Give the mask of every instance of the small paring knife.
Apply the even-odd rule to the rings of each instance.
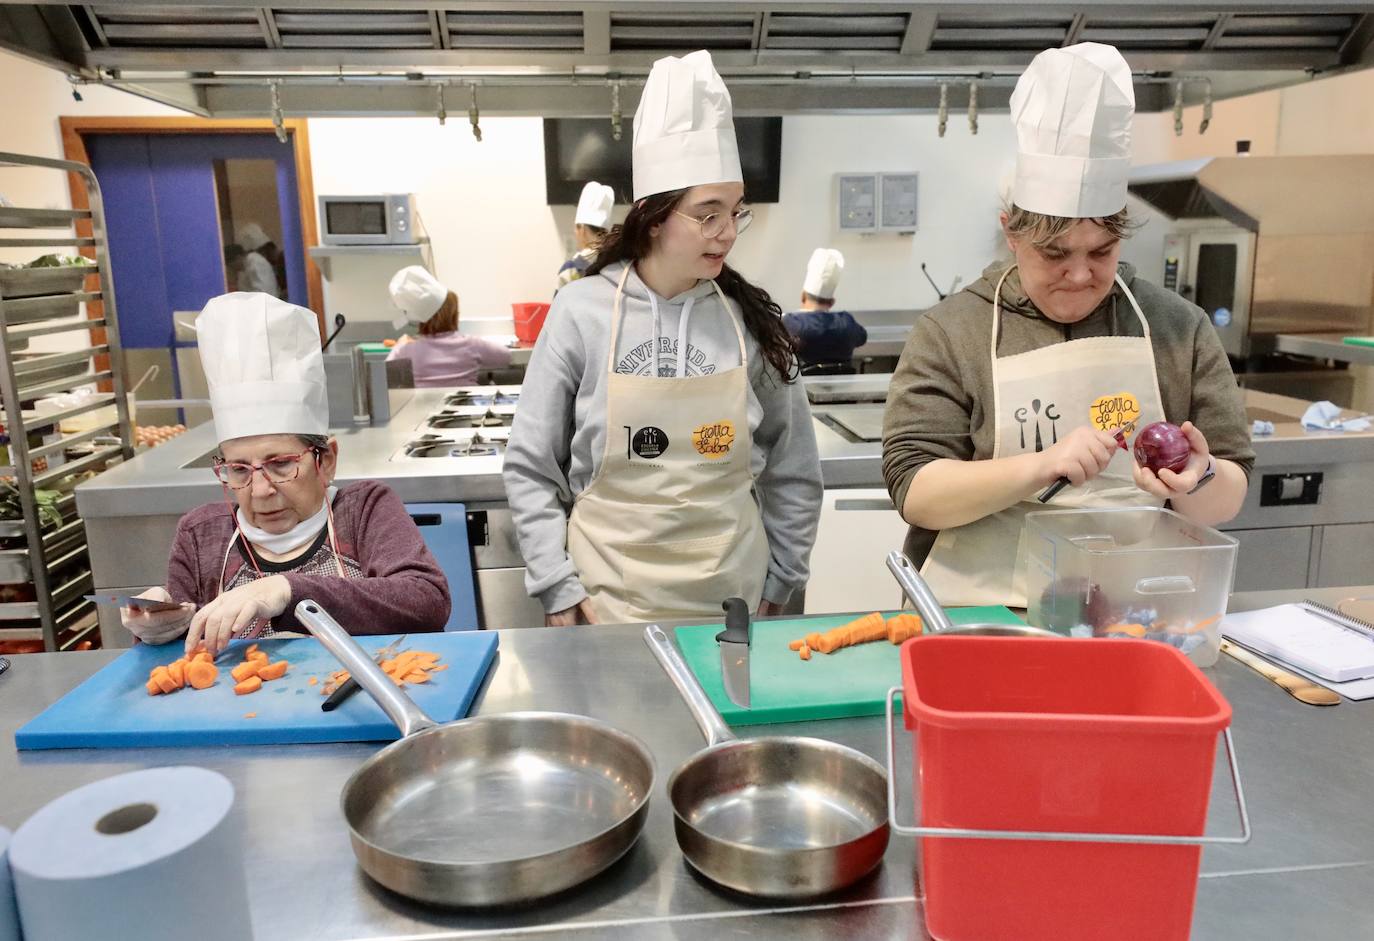
[[[721,670],[726,694],[733,703],[743,708],[750,708],[750,648],[752,636],[752,627],[748,605],[742,598],[732,597],[721,603],[725,614],[725,629],[715,636],[720,648]]]

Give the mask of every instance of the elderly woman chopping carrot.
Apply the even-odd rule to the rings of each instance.
[[[179,602],[179,609],[158,611],[121,609],[123,624],[142,642],[160,645],[184,636],[188,652],[203,643],[213,656],[236,637],[265,637],[298,630],[292,611],[298,601],[309,596],[323,603],[352,634],[405,633],[442,630],[451,603],[446,579],[398,497],[384,484],[366,480],[335,488],[339,443],[327,434],[328,412],[319,336],[314,313],[260,293],[235,293],[211,299],[197,319],[200,352],[209,387],[219,448],[213,466],[225,500],[196,508],[180,519],[169,561],[166,586],[149,589],[141,597]]]

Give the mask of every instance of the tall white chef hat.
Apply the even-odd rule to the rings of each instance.
[[[1114,46],[1088,42],[1064,48],[1049,49],[1037,55],[1018,81],[1009,104],[1018,139],[1017,172],[1012,194],[1014,205],[1026,210],[1066,218],[1098,218],[1116,213],[1125,207],[1131,152],[1131,127],[1135,103],[1130,67]]]
[[[408,323],[423,324],[438,312],[447,298],[449,290],[422,266],[412,265],[401,269],[394,274],[389,285],[390,296],[400,312],[392,320],[393,328],[400,329]]]
[[[803,291],[813,297],[825,300],[833,300],[844,268],[844,257],[838,250],[826,248],[817,248],[812,254],[807,265]]]
[[[250,221],[237,229],[237,243],[248,252],[254,251],[266,244],[271,240],[259,224]]]
[[[635,199],[698,185],[743,181],[729,91],[715,69],[709,51],[699,50],[683,57],[664,57],[653,64],[635,115],[633,141],[633,195]]]
[[[312,312],[263,293],[238,292],[215,297],[208,302],[196,320],[199,349],[208,385],[217,437],[220,442],[242,437],[277,433],[323,435],[328,430],[328,406],[320,337],[316,317]]]
[[[586,184],[581,193],[575,216],[575,223],[591,226],[601,229],[609,229],[614,202],[614,191],[612,187],[592,181]]]

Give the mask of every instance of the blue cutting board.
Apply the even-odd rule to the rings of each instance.
[[[723,623],[678,627],[674,633],[684,658],[725,721],[732,726],[803,721],[884,714],[886,693],[891,686],[901,685],[900,648],[882,640],[843,649],[829,655],[815,652],[809,661],[802,661],[796,652],[788,649],[788,643],[813,631],[822,632],[853,620],[852,614],[788,620],[758,620],[752,625],[750,708],[739,707],[727,697],[721,675],[719,645],[715,639]],[[1024,623],[1005,607],[947,608],[947,613],[954,624],[986,622],[1012,624]],[[899,613],[891,610],[884,617]]]
[[[184,654],[179,642],[160,646],[137,645],[110,663],[14,733],[17,749],[104,748],[163,746],[247,745],[396,740],[400,733],[366,692],[359,690],[333,712],[323,712],[321,690],[329,674],[342,667],[313,637],[257,641],[274,662],[285,657],[291,665],[285,677],[265,683],[256,694],[235,696],[229,670],[242,661],[247,642],[236,642],[219,658],[220,680],[204,691],[187,687],[167,695],[149,696],[144,685],[153,666],[168,664]],[[442,722],[464,717],[495,657],[499,636],[493,631],[410,634],[402,648],[437,652],[449,669],[435,673],[429,683],[406,686],[406,692],[429,717]],[[392,635],[357,638],[369,655],[397,638]]]

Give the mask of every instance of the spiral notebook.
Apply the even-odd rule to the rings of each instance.
[[[1319,678],[1339,683],[1374,677],[1374,624],[1322,604],[1306,601],[1252,611],[1228,614],[1222,622],[1221,631],[1224,635],[1262,654],[1270,656]]]

